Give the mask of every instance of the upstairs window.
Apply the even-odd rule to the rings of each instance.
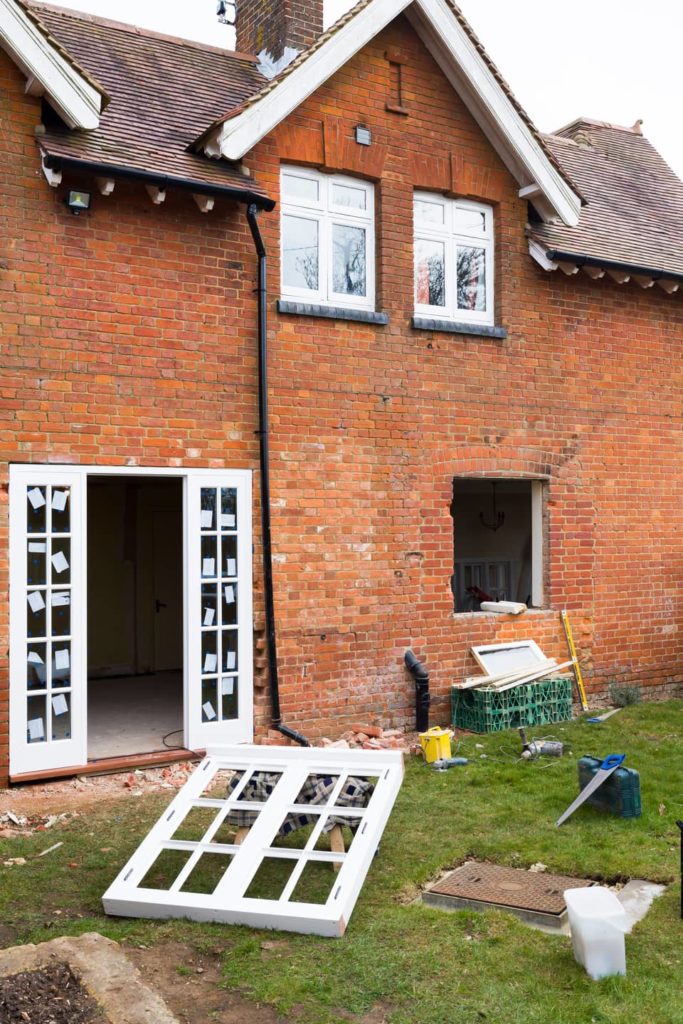
[[[348,177],[324,175],[308,169],[285,167],[281,175],[282,298],[295,301],[357,309],[374,309],[375,295],[374,188],[372,184]]]
[[[487,325],[494,325],[493,264],[493,207],[468,201],[450,199],[431,193],[416,192],[414,196],[415,308],[417,315],[451,321]]]

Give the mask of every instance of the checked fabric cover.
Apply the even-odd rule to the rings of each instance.
[[[296,800],[296,804],[326,805],[338,780],[338,776],[328,775],[309,775]],[[374,789],[373,783],[363,779],[348,777],[334,804],[334,809],[347,807],[362,808],[367,806]],[[264,802],[269,799],[280,777],[279,773],[255,772],[238,798],[245,801]],[[302,813],[288,815],[279,830],[278,835],[285,836],[318,820],[318,816]],[[230,812],[228,820],[239,827],[251,827],[260,813],[252,810],[235,810]],[[347,826],[355,830],[361,822],[360,818],[356,820],[332,815],[327,819],[323,831],[328,832],[337,824]],[[226,787],[228,796],[236,789],[240,781],[240,776],[236,774]]]

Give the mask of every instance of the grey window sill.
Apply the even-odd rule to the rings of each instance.
[[[278,300],[276,306],[279,313],[316,317],[339,320],[346,320],[372,324],[385,325],[389,324],[389,317],[387,313],[367,310],[358,310],[341,307],[326,306],[283,300]]]
[[[413,316],[411,324],[414,329],[436,331],[465,335],[485,337],[503,340],[507,338],[507,332],[505,328],[431,318]]]

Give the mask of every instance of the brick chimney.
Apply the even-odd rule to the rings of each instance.
[[[279,61],[286,49],[300,51],[309,47],[323,32],[323,0],[236,0],[236,47],[238,51],[259,56],[265,51],[273,61]]]

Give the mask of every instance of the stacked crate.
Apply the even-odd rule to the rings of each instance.
[[[572,719],[572,678],[556,677],[520,685],[501,692],[493,688],[461,689],[452,686],[451,697],[452,723],[454,727],[478,733],[489,733],[514,728],[549,724]]]
[[[641,816],[640,780],[638,771],[621,765],[588,798],[587,803],[601,810],[609,812],[624,818],[633,818]],[[584,755],[578,762],[579,788],[583,790],[593,778],[601,765],[602,759]]]

